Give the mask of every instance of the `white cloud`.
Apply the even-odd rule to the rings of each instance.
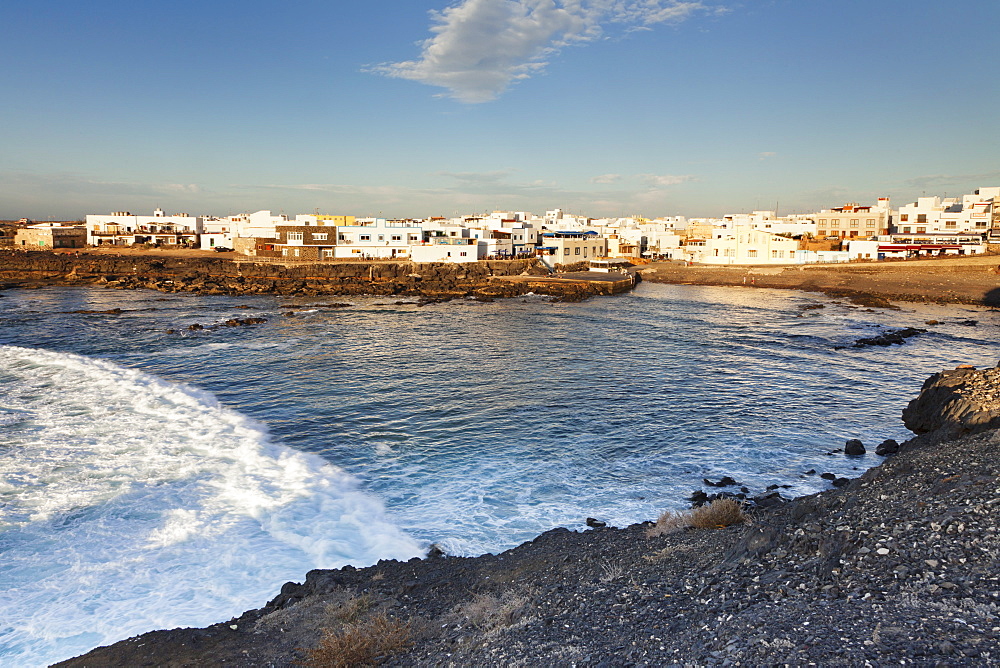
[[[668,175],[643,174],[638,176],[648,187],[657,188],[667,187],[695,180],[694,175]]]
[[[666,22],[678,22],[707,9],[703,3],[674,0],[462,0],[440,12],[431,12],[434,36],[423,42],[420,59],[375,66],[371,71],[392,77],[407,79],[447,89],[449,96],[466,103],[480,103],[495,99],[513,83],[544,68],[547,58],[564,46],[591,41],[601,36],[609,24],[621,24],[628,28],[643,27]]]
[[[758,154],[759,160],[763,161],[769,158],[776,157],[776,152],[762,152]]]
[[[619,174],[605,174],[593,177],[590,180],[591,183],[600,184],[611,184],[619,182],[622,180],[622,176]]]

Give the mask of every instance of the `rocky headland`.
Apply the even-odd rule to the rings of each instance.
[[[427,558],[404,562],[384,561],[370,567],[311,571],[302,583],[288,583],[263,607],[205,629],[179,629],[148,633],[59,664],[65,666],[282,666],[303,665],[496,666],[840,665],[1000,665],[1000,369],[961,368],[933,375],[903,413],[904,424],[917,435],[859,478],[815,495],[753,509],[747,522],[716,528],[656,530],[651,522],[620,529],[600,527],[578,533],[559,528],[505,553],[471,558],[449,557],[433,549]]]
[[[151,289],[166,293],[181,292],[234,295],[270,294],[286,296],[361,295],[418,297],[429,302],[468,297],[485,300],[517,296],[530,293],[550,295],[564,301],[575,301],[601,294],[611,294],[632,288],[631,281],[582,281],[569,274],[555,279],[536,259],[487,261],[471,263],[349,262],[326,261],[310,264],[295,263],[235,261],[229,258],[169,256],[133,253],[118,255],[105,252],[91,252],[0,251],[0,288],[33,287],[48,285],[96,285],[116,289]]]

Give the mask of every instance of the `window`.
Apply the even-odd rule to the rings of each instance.
[[[580,255],[580,247],[576,247],[574,250],[576,255]]]
[[[300,255],[300,249],[297,248],[292,250],[294,250],[294,255],[295,257],[299,257]]]
[[[900,222],[908,222],[908,214],[901,214],[900,217]]]
[[[303,232],[287,232],[287,242],[299,241],[299,242],[303,241]]]
[[[467,256],[467,252],[460,252],[460,256]]]
[[[955,221],[950,220],[945,222],[945,227],[949,229],[955,229],[957,225],[957,221]]]
[[[385,240],[384,235],[380,235],[382,234],[378,235],[378,241],[380,241],[380,242]]]
[[[324,249],[322,252],[324,257],[328,258],[332,258],[334,255],[334,251],[331,249]]]
[[[818,230],[817,231],[817,235],[820,236],[825,236],[826,234],[826,230],[820,229]]]
[[[359,240],[362,241],[369,241],[371,240],[371,236],[369,235],[359,235]]]
[[[401,241],[402,239],[401,235],[392,235],[391,238],[392,241]]]
[[[821,225],[825,225],[827,221],[825,219],[821,219],[817,222]]]
[[[840,227],[839,226],[839,221],[835,220],[831,220],[831,230],[835,230]]]
[[[778,254],[779,251],[777,250],[773,250],[772,249],[771,254],[772,259],[776,259],[779,257]]]
[[[409,237],[409,241],[412,242],[417,242],[418,240],[418,235],[414,234],[410,234]]]
[[[851,219],[850,222],[850,227],[855,228],[859,227],[859,219]]]
[[[866,222],[866,227],[870,228],[874,228],[876,223],[875,219],[867,219]]]
[[[756,249],[752,249],[748,251],[748,257],[755,258],[757,257],[757,251]]]
[[[927,221],[927,215],[925,214],[918,214],[917,217],[917,221],[915,222],[922,223],[926,223]]]
[[[342,241],[347,241],[347,238],[345,234],[338,234],[338,240],[344,242]]]
[[[313,233],[312,236],[313,240],[322,241],[326,241],[328,238],[328,233]]]
[[[916,233],[926,233],[926,227],[917,227],[916,229]]]
[[[567,248],[564,248],[564,255],[568,255],[570,254],[570,250],[567,246]]]
[[[902,233],[906,233],[907,234],[911,232],[911,228],[908,226],[904,226],[902,229]]]

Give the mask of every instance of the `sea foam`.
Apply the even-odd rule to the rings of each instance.
[[[98,359],[23,347],[0,345],[0,663],[7,665],[44,665],[147,630],[214,623],[265,603],[286,580],[301,580],[308,569],[370,564],[382,558],[409,558],[420,553],[420,545],[390,521],[380,500],[362,490],[354,478],[318,457],[274,443],[263,425],[222,405],[209,393]]]

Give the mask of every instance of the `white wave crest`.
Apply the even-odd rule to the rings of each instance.
[[[212,394],[101,360],[43,350],[0,345],[0,551],[3,555],[0,584],[0,664],[43,665],[149,629],[211,624],[266,602],[286,580],[301,580],[308,569],[371,564],[381,558],[408,558],[420,553],[419,545],[388,520],[381,500],[363,492],[354,478],[320,458],[272,442],[264,425],[220,404]]]

